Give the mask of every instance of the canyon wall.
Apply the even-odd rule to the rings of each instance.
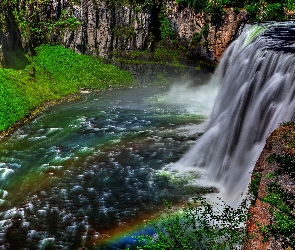
[[[111,1],[91,0],[68,1],[68,0],[31,1],[21,0],[18,8],[19,15],[11,15],[12,9],[6,8],[0,10],[2,17],[0,40],[1,45],[10,44],[21,44],[24,49],[28,50],[41,43],[60,44],[77,52],[101,57],[108,60],[117,55],[137,51],[146,51],[153,52],[163,38],[159,27],[164,24],[159,21],[159,14],[170,22],[170,27],[174,33],[174,40],[170,42],[177,46],[184,46],[187,55],[191,57],[201,57],[212,62],[217,62],[228,45],[234,38],[241,23],[247,21],[247,14],[243,11],[236,13],[231,9],[226,9],[226,13],[219,23],[208,23],[208,32],[204,33],[199,41],[194,41],[194,36],[202,31],[207,22],[202,14],[196,13],[190,8],[181,6],[170,0],[163,1],[153,5],[144,4],[132,5],[115,4]],[[10,46],[12,50],[16,46]],[[2,58],[4,53],[0,54]]]
[[[136,9],[136,6],[125,6],[121,5],[109,6],[103,1],[91,1],[81,0],[81,5],[73,5],[73,15],[83,24],[75,31],[66,30],[59,42],[65,46],[74,49],[79,52],[96,55],[96,54],[104,58],[109,58],[112,52],[126,52],[149,49],[156,43],[160,25],[159,20],[159,12],[163,11],[169,21],[179,43],[184,46],[189,53],[194,56],[201,56],[211,61],[218,61],[226,48],[233,39],[241,23],[247,20],[246,12],[242,11],[236,14],[231,8],[227,9],[223,19],[219,24],[209,23],[209,30],[208,35],[202,39],[207,41],[206,45],[203,40],[198,44],[193,44],[193,40],[194,34],[201,32],[206,22],[204,16],[199,13],[195,13],[190,7],[182,8],[173,1],[167,1],[162,5],[148,6]]]

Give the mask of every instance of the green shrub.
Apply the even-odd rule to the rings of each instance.
[[[200,42],[201,42],[203,35],[203,33],[201,32],[197,32],[193,34],[193,38],[192,39],[193,43],[198,44]]]
[[[246,5],[245,8],[249,16],[249,19],[253,21],[259,21],[260,19],[260,9],[261,7],[259,3],[253,3],[255,4]]]
[[[272,154],[266,159],[271,164],[277,164],[279,168],[273,173],[272,172],[270,178],[275,180],[270,182],[267,187],[267,192],[266,196],[262,200],[270,205],[269,211],[273,217],[273,223],[260,229],[264,237],[266,242],[270,236],[275,238],[282,240],[285,245],[292,248],[295,247],[295,217],[294,213],[295,209],[295,196],[287,191],[283,190],[281,186],[277,183],[277,176],[284,174],[288,174],[290,178],[294,178],[295,172],[295,158],[291,155],[286,154],[281,156],[276,154]]]
[[[211,22],[221,22],[222,18],[222,17],[225,13],[224,8],[223,10],[223,5],[222,1],[218,0],[220,1],[210,1],[207,6],[206,9],[206,14],[210,15],[211,17]]]
[[[204,26],[200,32],[197,32],[193,34],[192,42],[195,44],[197,44],[201,42],[202,38],[206,39],[205,40],[206,43],[207,41],[207,40],[209,29],[209,23],[207,22]]]
[[[285,154],[281,156],[276,154],[271,154],[267,159],[268,162],[272,164],[277,163],[279,164],[280,168],[278,171],[280,173],[287,173],[292,176],[294,175],[295,171],[295,158],[291,155]]]
[[[295,0],[287,0],[287,1],[286,5],[287,9],[295,11]]]
[[[262,15],[263,20],[285,20],[286,18],[285,14],[284,5],[281,3],[273,3],[269,4],[266,4],[265,7],[264,11],[263,16]]]
[[[166,14],[166,10],[163,6],[159,14],[159,20],[160,24],[159,31],[160,29],[161,38],[164,40],[171,40],[175,37],[175,33],[173,29],[172,28],[171,23],[167,18]]]
[[[209,0],[176,0],[176,3],[181,4],[183,4],[193,8],[197,13],[199,12],[203,12],[206,8],[208,6]]]
[[[233,7],[235,12],[238,13],[240,8],[245,8],[248,14],[250,21],[256,21],[279,20],[284,20],[287,18],[286,11],[291,10],[295,11],[295,0],[261,0],[257,1],[253,0],[244,0],[240,1],[236,0],[216,0],[212,1],[206,0],[199,1],[195,0],[177,0],[176,2],[185,6],[189,6],[193,8],[197,12],[203,12],[207,16],[211,16],[211,20],[214,22],[219,22],[222,18],[223,13],[224,15],[224,7]]]
[[[258,195],[258,189],[260,184],[261,178],[262,177],[261,173],[255,172],[253,172],[252,175],[252,179],[249,185],[248,189],[250,194],[254,197],[256,198]]]
[[[225,7],[235,7],[240,8],[244,7],[245,1],[246,0],[223,0],[222,2]]]
[[[157,222],[152,224],[156,231],[156,236],[141,235],[138,239],[144,246],[139,249],[150,249],[157,250],[174,249],[178,250],[185,249],[238,249],[238,245],[246,240],[245,228],[242,226],[248,215],[247,202],[245,199],[242,203],[236,210],[224,203],[214,204],[207,202],[205,198],[199,197],[195,197],[192,202],[188,203],[186,208],[184,208],[182,212],[176,212],[174,211],[171,203],[166,202],[166,206],[167,210],[165,215]]]
[[[295,197],[283,191],[279,185],[275,182],[273,182],[268,185],[268,192],[266,196],[263,201],[271,205],[270,211],[274,218],[274,222],[270,225],[267,226],[266,230],[264,230],[264,236],[266,239],[270,237],[280,238],[283,239],[284,243],[292,247],[295,247],[295,238],[294,234],[295,230],[295,215],[293,214],[294,208],[294,204],[290,203],[290,200],[294,200]]]

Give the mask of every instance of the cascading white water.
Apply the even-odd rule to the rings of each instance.
[[[218,95],[205,132],[192,148],[173,166],[179,170],[194,170],[198,169],[202,172],[206,179],[218,184],[226,195],[222,197],[234,205],[234,200],[240,201],[241,193],[247,192],[247,186],[250,180],[250,174],[262,150],[268,135],[283,121],[295,121],[295,53],[288,53],[286,49],[291,50],[295,43],[295,39],[286,38],[286,34],[294,32],[295,22],[286,24],[268,24],[264,26],[256,26],[246,29],[242,33],[230,46],[225,53],[217,69],[213,80],[222,86]],[[280,34],[276,29],[280,26],[285,32],[281,31],[283,38],[279,38]]]

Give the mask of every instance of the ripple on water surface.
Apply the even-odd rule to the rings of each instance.
[[[50,108],[33,122],[26,125],[9,138],[5,139],[0,145],[0,175],[1,179],[0,202],[2,210],[0,239],[1,243],[9,244],[11,250],[23,247],[31,249],[53,246],[57,249],[72,249],[80,246],[101,248],[98,246],[115,235],[135,228],[156,214],[162,206],[164,199],[177,203],[183,201],[183,196],[192,194],[190,182],[197,176],[183,177],[162,169],[167,165],[179,159],[197,137],[185,130],[185,126],[195,126],[203,122],[204,118],[182,110],[188,110],[183,104],[175,106],[165,103],[162,96],[158,105],[154,98],[148,98],[155,94],[164,96],[165,89],[156,90],[147,88],[142,90],[121,90],[87,95],[84,99],[62,104]],[[104,249],[114,249],[120,244],[127,245],[131,242],[125,239],[125,243],[107,244]],[[196,191],[202,191],[202,188],[194,187]],[[21,241],[12,240],[20,237]]]

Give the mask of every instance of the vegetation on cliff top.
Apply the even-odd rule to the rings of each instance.
[[[211,21],[220,21],[224,12],[223,8],[229,7],[233,7],[237,13],[241,8],[246,10],[249,16],[249,21],[257,21],[280,20],[286,20],[293,17],[289,12],[291,11],[295,11],[295,0],[258,0],[260,1],[252,0],[244,0],[240,1],[234,0],[217,0],[213,1],[207,0],[199,0],[201,1],[193,0],[175,0],[179,4],[186,5],[191,7],[197,12],[201,12],[206,15],[211,16]]]
[[[233,7],[237,13],[240,9],[244,9],[248,12],[250,21],[257,21],[280,20],[286,20],[290,18],[295,18],[289,13],[295,11],[295,0],[239,0],[198,0],[176,0],[176,3],[180,4],[180,5],[192,7],[197,13],[204,13],[207,17],[206,19],[210,18],[212,22],[220,21],[224,13],[224,8]],[[116,4],[127,4],[143,6],[144,7],[159,3],[159,1],[155,0],[144,1],[140,0],[127,0],[123,1],[113,0],[108,0],[109,3]]]
[[[28,58],[30,62],[27,66],[22,69],[0,68],[0,104],[0,131],[4,130],[23,118],[30,113],[30,111],[46,101],[58,99],[69,94],[76,93],[82,88],[93,89],[106,89],[112,87],[116,87],[133,83],[134,81],[130,74],[126,71],[122,71],[112,65],[103,64],[100,60],[89,56],[77,54],[60,46],[42,45],[36,49],[37,55],[32,58]],[[19,61],[18,65],[23,62]]]

